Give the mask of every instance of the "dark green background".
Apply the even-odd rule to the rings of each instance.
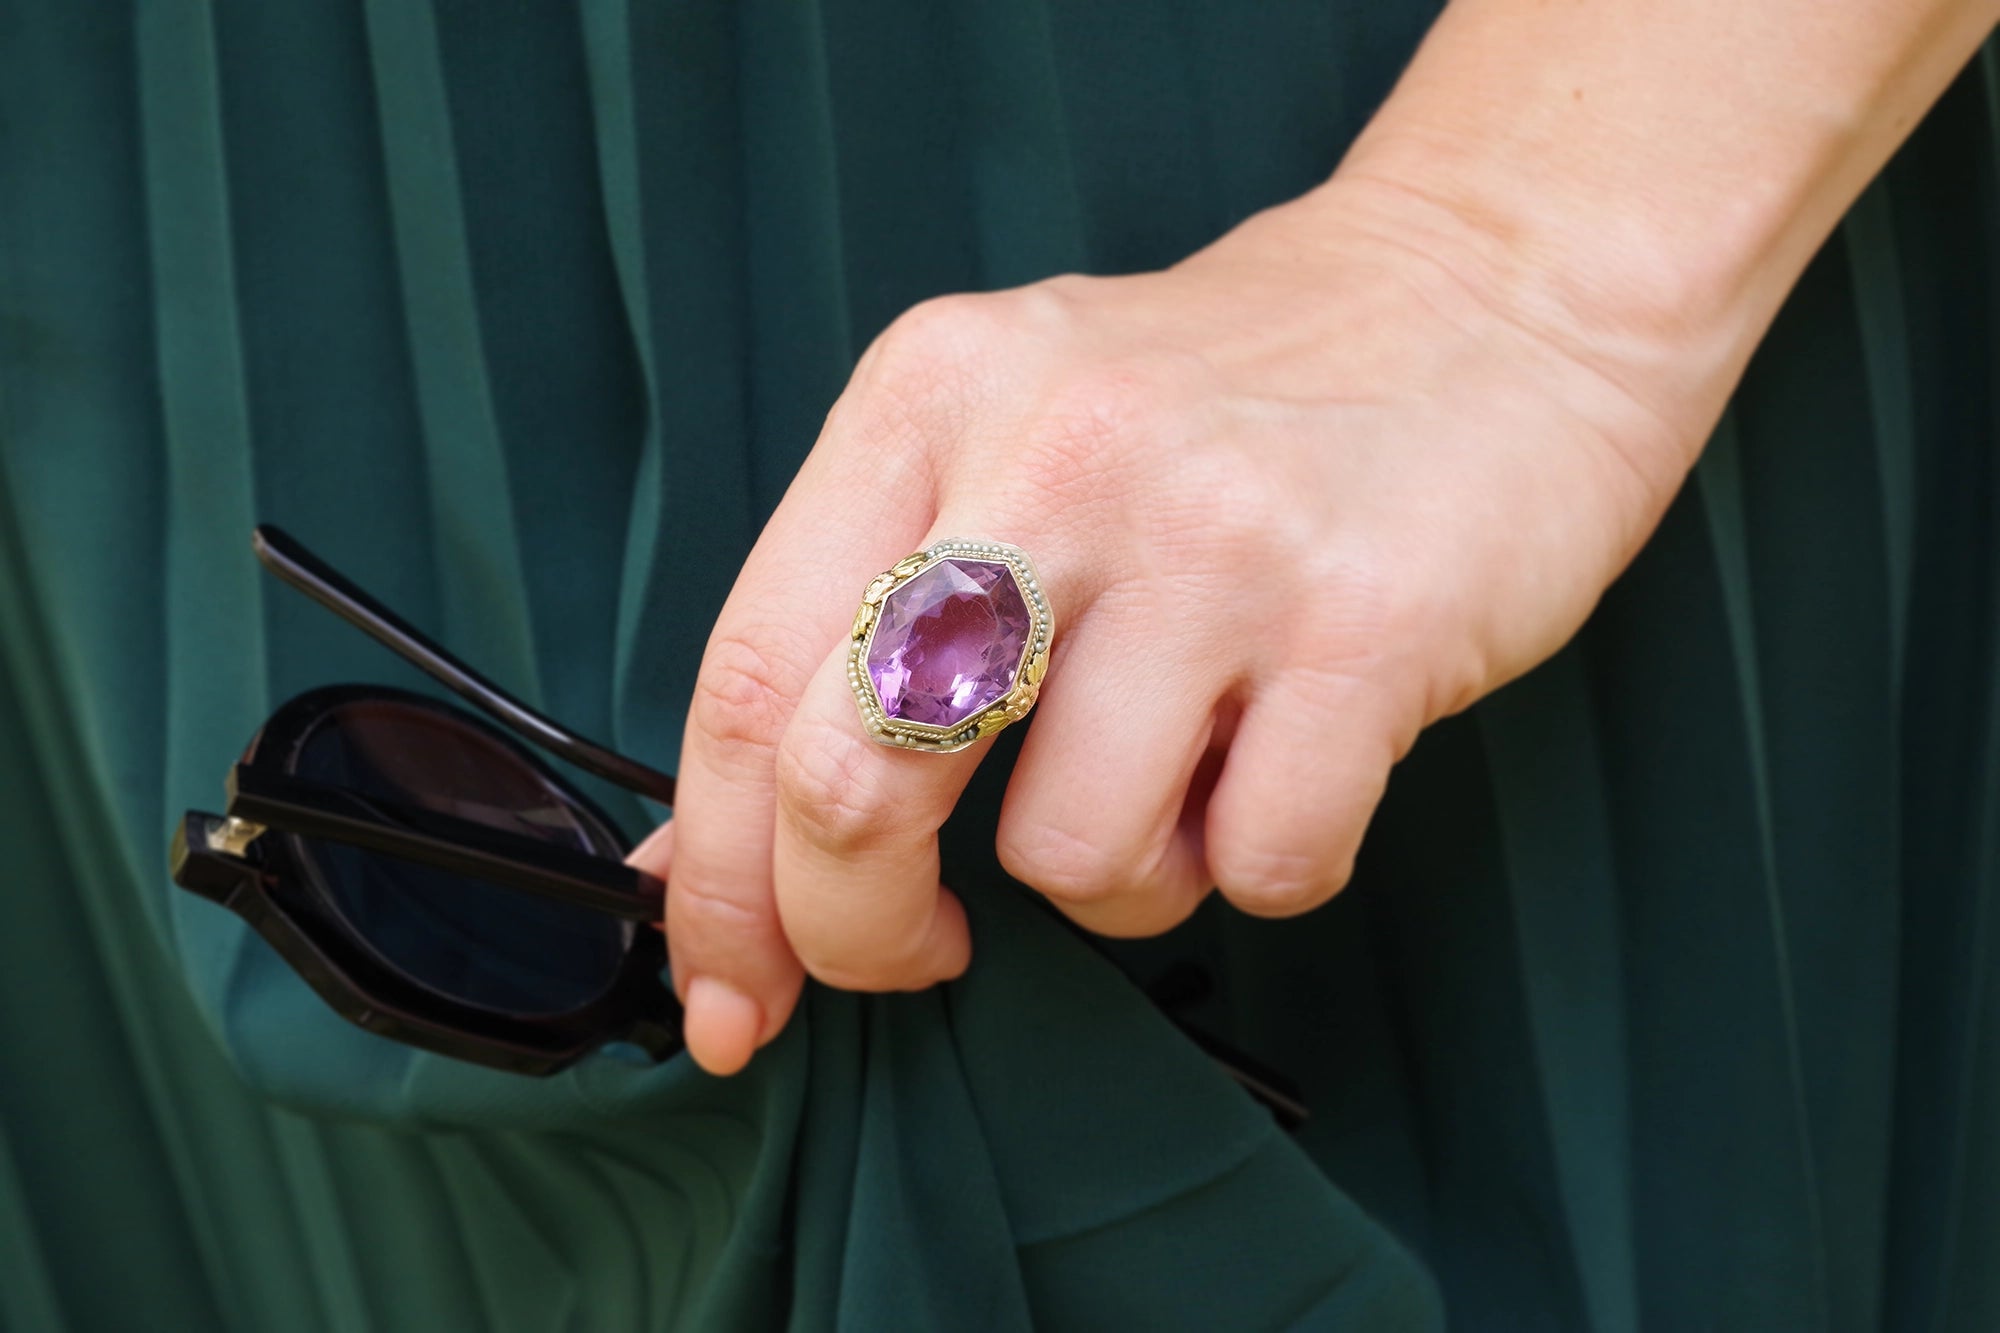
[[[2000,828],[1995,591],[1996,71],[1976,64],[1835,236],[1780,319],[1686,494],[1574,648],[1423,743],[1399,773],[1350,893],[1304,921],[1257,923],[1214,911],[1124,960],[1138,976],[1193,957],[1222,979],[1205,1021],[1305,1082],[1317,1116],[1296,1145],[1275,1131],[1112,969],[1045,919],[991,864],[992,772],[953,831],[949,871],[973,908],[978,962],[966,980],[925,996],[867,999],[814,991],[784,1038],[736,1081],[600,1058],[543,1083],[418,1055],[341,1024],[227,913],[170,888],[163,850],[181,809],[216,805],[225,766],[278,699],[337,679],[409,681],[387,655],[258,574],[246,542],[254,519],[282,522],[500,679],[587,732],[669,766],[705,627],[861,347],[897,311],[931,293],[1165,264],[1328,172],[1432,17],[1421,0],[604,3],[0,2],[0,1323],[9,1329],[1254,1328],[1283,1325],[1576,1329],[1982,1329],[2000,1326],[1993,945]]]

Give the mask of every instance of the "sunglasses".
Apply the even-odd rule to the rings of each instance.
[[[377,685],[334,685],[299,694],[272,713],[227,775],[224,813],[188,811],[174,831],[170,856],[173,882],[240,915],[337,1012],[367,1030],[439,1054],[522,1074],[550,1076],[608,1044],[625,1043],[657,1062],[681,1051],[680,1006],[664,980],[663,883],[623,862],[632,847],[610,818],[534,751],[663,805],[674,804],[675,779],[574,733],[485,679],[275,526],[260,525],[252,546],[264,568],[389,648],[477,709],[477,713],[409,691]],[[1304,1122],[1306,1110],[1288,1081],[1178,1019],[1179,1028],[1290,1128]],[[1200,999],[1206,983],[1181,969],[1152,990],[1168,1014]]]
[[[661,978],[666,959],[660,932],[664,887],[658,879],[622,863],[631,845],[598,807],[515,737],[627,790],[671,806],[674,779],[563,728],[476,673],[280,530],[260,525],[252,543],[267,570],[359,628],[472,704],[483,715],[389,686],[341,685],[312,690],[285,703],[264,723],[228,776],[224,814],[188,811],[173,835],[170,870],[175,883],[237,912],[339,1013],[370,1031],[438,1053],[523,1074],[551,1075],[607,1043],[627,1042],[659,1061],[680,1050],[680,1006]]]

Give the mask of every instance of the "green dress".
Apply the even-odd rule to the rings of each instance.
[[[344,6],[235,0],[0,4],[0,1242],[4,1329],[1433,1329],[1939,1329],[2000,1328],[2000,1057],[1993,933],[2000,928],[2000,475],[1995,455],[2000,246],[1995,66],[1975,62],[1813,264],[1656,539],[1569,650],[1423,742],[1398,772],[1350,892],[1304,920],[1260,923],[1217,908],[1108,962],[1059,928],[993,865],[990,834],[1004,767],[991,763],[947,836],[947,875],[971,908],[978,960],[966,979],[925,995],[865,998],[812,989],[785,1036],[733,1081],[601,1055],[543,1082],[425,1056],[343,1024],[229,913],[170,887],[163,851],[183,808],[215,808],[226,766],[277,701],[332,681],[413,682],[387,654],[258,573],[246,541],[254,520],[281,522],[507,685],[588,733],[670,768],[706,626],[861,348],[896,312],[933,293],[1162,265],[1324,177],[1434,16],[1424,0],[889,4],[889,0],[376,0]],[[1189,1016],[1302,1083],[1314,1118],[1292,1137],[1237,1092],[1144,996],[1142,984],[1192,962],[1216,980]]]

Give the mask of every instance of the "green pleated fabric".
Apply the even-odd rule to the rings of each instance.
[[[1006,756],[987,766],[947,835],[947,877],[968,899],[978,959],[966,979],[925,995],[865,998],[812,989],[788,1032],[736,1080],[600,1054],[554,1080],[521,1079],[408,1050],[343,1024],[231,915],[168,884],[164,846],[183,808],[215,808],[227,765],[278,701],[334,681],[422,682],[364,639],[258,573],[246,541],[253,521],[281,522],[525,698],[631,753],[670,768],[706,627],[862,347],[896,313],[930,294],[1166,264],[1329,171],[1434,16],[1425,0],[889,4],[889,0],[367,0],[344,6],[221,0],[0,2],[0,1073],[0,1326],[9,1330],[1342,1329],[1987,1329],[2000,1326],[2000,1073],[1992,934],[2000,901],[2000,482],[1993,380],[2000,340],[2000,73],[1989,52],[1961,79],[1813,263],[1658,536],[1569,650],[1423,742],[1397,773],[1350,892],[1300,921],[1249,921],[1212,906],[1172,935],[1099,957],[999,873],[990,846]],[[1315,1115],[1284,1135],[1157,1012],[1141,986],[1193,962],[1216,980],[1189,1016],[1302,1083]],[[609,795],[635,834],[659,814]]]

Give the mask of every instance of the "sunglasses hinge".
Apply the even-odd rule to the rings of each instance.
[[[205,839],[210,850],[241,858],[246,854],[250,844],[267,831],[266,826],[234,816],[230,816],[210,826]]]

